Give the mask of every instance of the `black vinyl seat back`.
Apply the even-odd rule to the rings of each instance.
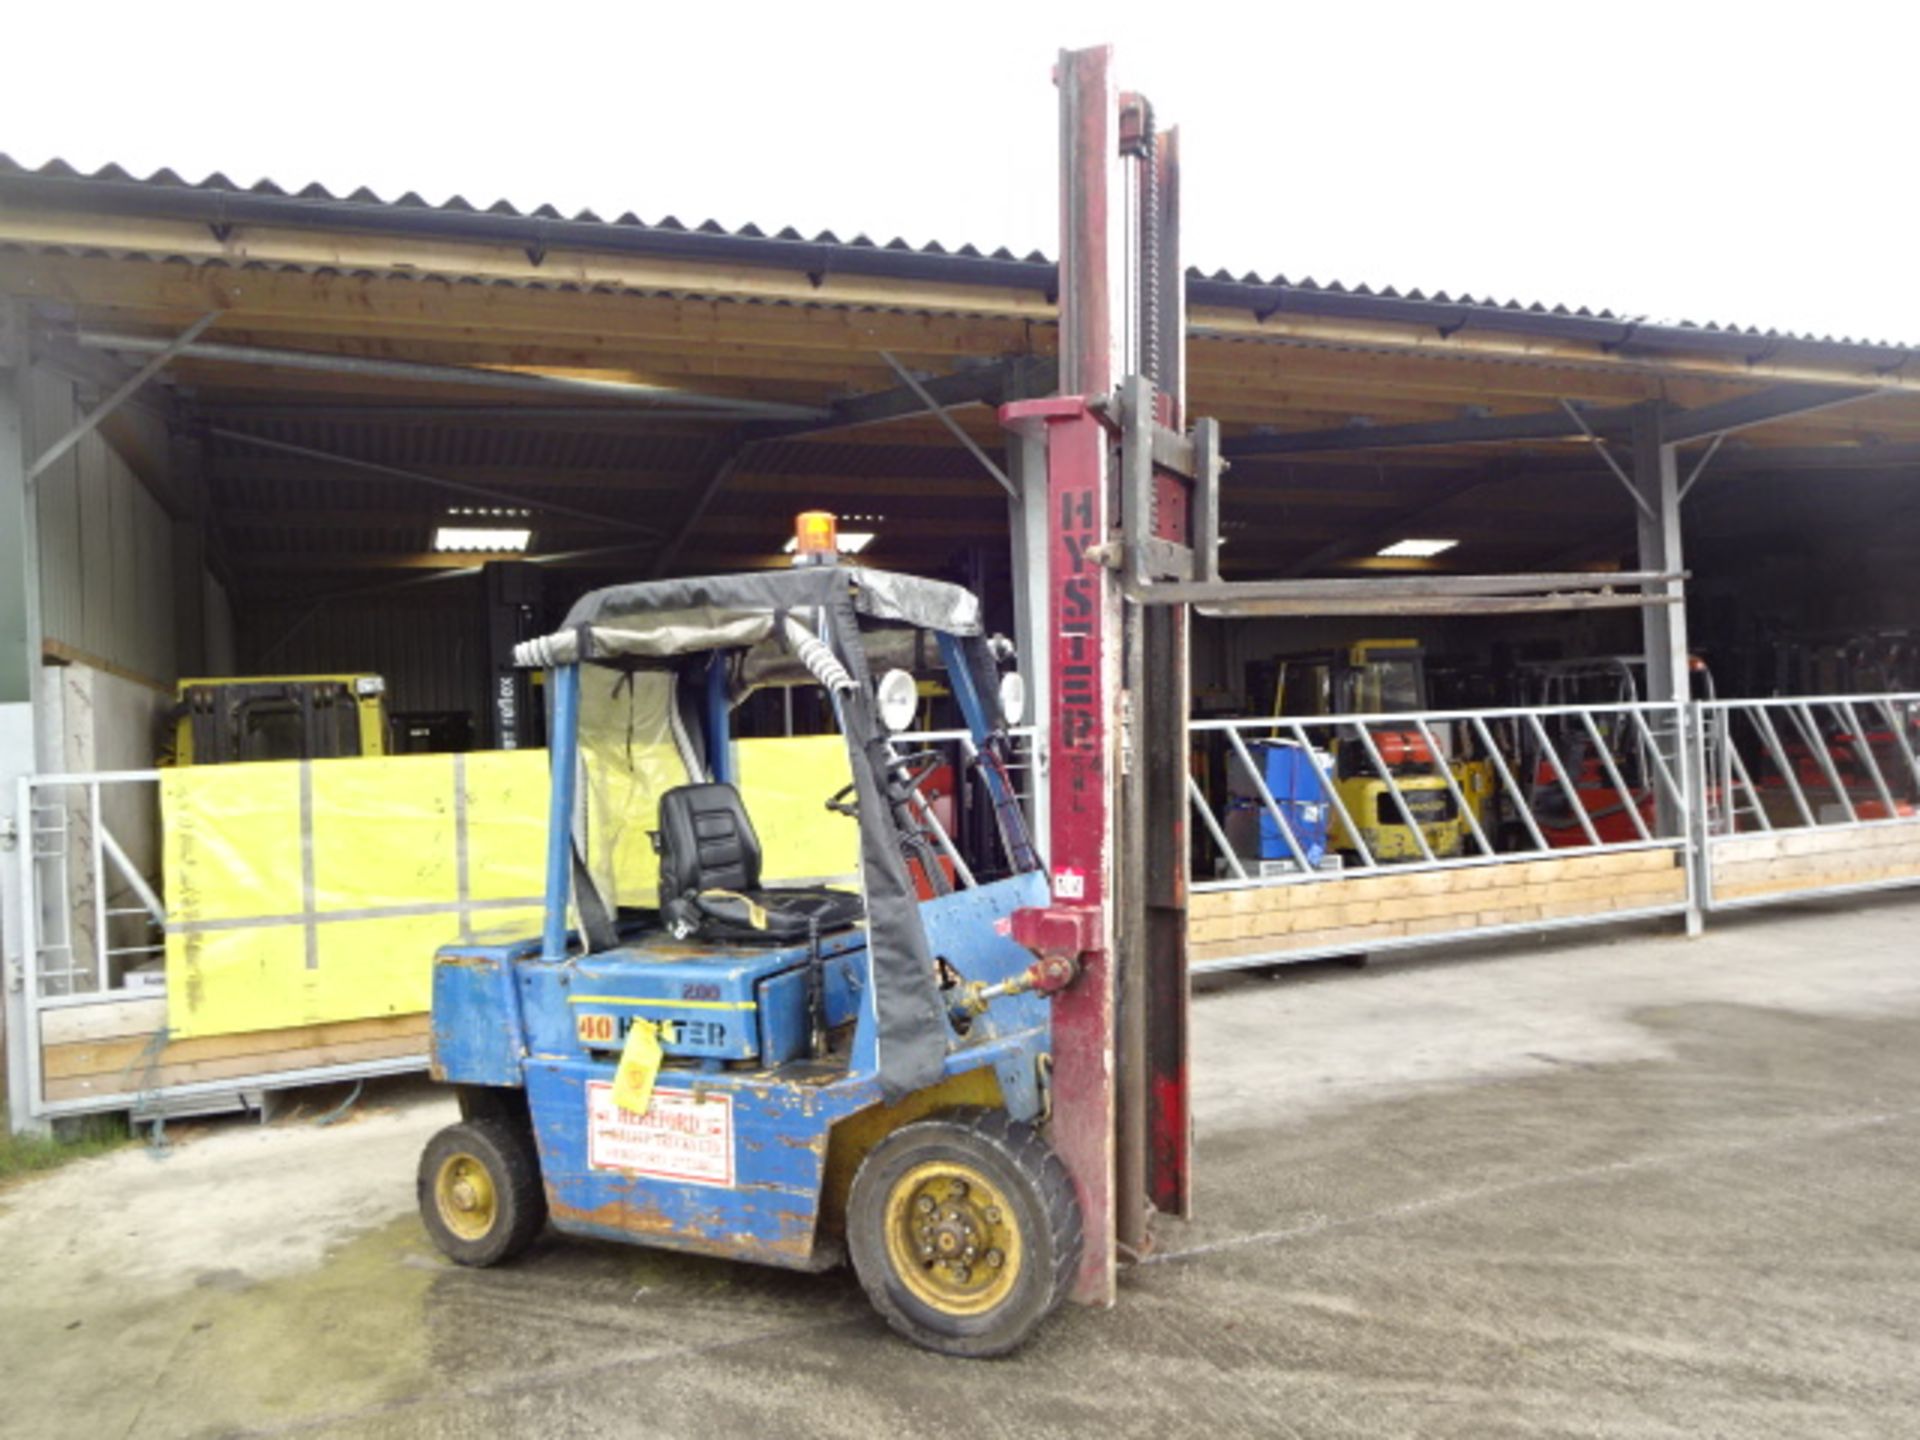
[[[706,783],[678,786],[661,795],[659,810],[659,844],[662,899],[710,890],[751,891],[759,888],[762,862],[761,846],[737,790],[731,784]]]
[[[789,941],[850,926],[863,917],[864,905],[860,895],[820,888],[761,888],[762,848],[737,790],[730,784],[702,783],[675,787],[661,795],[656,842],[660,857],[660,905],[663,923],[676,938],[706,937]]]

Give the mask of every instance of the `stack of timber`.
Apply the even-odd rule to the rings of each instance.
[[[1711,892],[1715,904],[1833,888],[1897,884],[1905,880],[1920,883],[1920,821],[1905,821],[1891,824],[1823,830],[1799,830],[1715,840],[1710,844]]]
[[[1434,871],[1368,874],[1254,888],[1203,892],[1190,897],[1190,960],[1195,965],[1290,954],[1346,953],[1423,936],[1684,907],[1688,890],[1683,858],[1676,850],[1662,848],[1603,854],[1506,861]]]
[[[179,1040],[166,1038],[166,999],[158,995],[42,1011],[41,1020],[43,1093],[48,1102],[140,1095],[163,1087],[217,1081],[261,1081],[270,1085],[274,1075],[336,1065],[417,1058],[423,1070],[427,1062],[429,1022],[424,1013]]]

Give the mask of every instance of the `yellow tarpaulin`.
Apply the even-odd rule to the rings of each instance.
[[[546,823],[545,752],[485,752],[473,754],[237,764],[169,770],[162,779],[169,1028],[182,1038],[420,1012],[430,1005],[430,955],[442,943],[503,927],[523,933],[538,925]]]
[[[838,735],[743,740],[735,744],[740,793],[763,849],[763,880],[772,881],[857,884],[859,869],[859,834],[854,819],[827,811],[824,802],[852,780],[844,742]]]
[[[545,751],[504,752],[240,764],[171,770],[162,777],[169,1028],[178,1039],[421,1012],[430,1005],[431,958],[438,946],[466,937],[533,934],[540,924],[549,781]],[[850,876],[857,871],[857,831],[851,820],[827,812],[823,802],[850,778],[842,740],[831,736],[739,742],[742,796],[762,838],[767,882]],[[627,823],[613,826],[618,892],[627,904],[652,904],[658,865],[646,837],[658,808],[655,787],[680,782],[682,774],[647,775],[647,785],[633,783],[636,766],[617,785]]]

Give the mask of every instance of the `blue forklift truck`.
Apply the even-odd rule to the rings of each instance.
[[[432,1073],[457,1089],[463,1118],[427,1144],[417,1179],[423,1221],[439,1248],[460,1264],[490,1266],[523,1253],[549,1222],[558,1231],[818,1272],[848,1260],[881,1316],[911,1341],[950,1354],[987,1357],[1017,1347],[1065,1295],[1080,1259],[1081,1222],[1072,1182],[1047,1141],[1050,995],[1073,977],[1013,940],[1013,912],[1047,905],[1048,887],[1008,775],[1007,702],[1018,687],[982,634],[977,597],[956,586],[835,563],[830,517],[804,517],[801,562],[791,571],[620,585],[581,598],[556,634],[518,646],[517,663],[545,669],[550,708],[551,803],[543,933],[442,947],[433,976]],[[819,686],[844,738],[853,783],[820,801],[859,824],[859,889],[763,885],[759,841],[736,786],[730,715],[757,689]],[[912,719],[916,665],[938,664],[965,720],[1003,853],[999,879],[955,891],[918,821],[915,788],[941,756],[895,754],[889,737]],[[631,877],[657,855],[657,890],[637,889]]]

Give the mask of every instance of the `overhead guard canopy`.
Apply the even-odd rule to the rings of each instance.
[[[964,637],[981,635],[980,601],[956,585],[862,567],[834,565],[797,567],[791,570],[633,583],[592,591],[574,604],[559,632],[517,645],[514,663],[527,668],[601,660],[611,662],[662,659],[720,649],[748,649],[770,641],[777,646],[776,623],[782,614],[850,605],[856,616]]]

